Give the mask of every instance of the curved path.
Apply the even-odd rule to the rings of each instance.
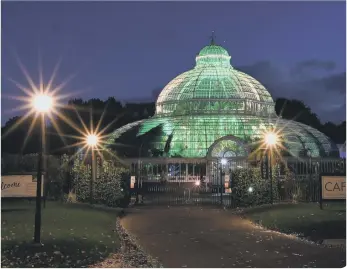
[[[346,251],[340,248],[328,248],[304,242],[292,237],[258,228],[248,221],[221,209],[192,207],[144,207],[128,209],[125,217],[121,219],[121,224],[129,233],[137,238],[138,242],[152,257],[156,258],[166,267],[299,267],[345,267]]]

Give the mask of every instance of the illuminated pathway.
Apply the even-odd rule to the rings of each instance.
[[[121,222],[125,229],[131,234],[135,236],[140,244],[152,257],[157,258],[166,267],[299,267],[345,267],[345,250],[338,248],[328,248],[301,241],[291,237],[257,228],[248,221],[231,214],[231,212],[211,208],[187,207],[147,207],[138,209],[128,209],[126,215]]]

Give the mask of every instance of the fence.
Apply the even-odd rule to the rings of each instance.
[[[147,203],[180,205],[178,204],[218,205],[222,204],[229,207],[235,207],[240,206],[233,192],[229,193],[224,186],[225,180],[221,180],[221,174],[215,162],[209,162],[203,159],[164,159],[150,159],[146,164],[137,160],[129,165],[132,175],[136,175],[136,183],[133,192],[134,198]],[[273,184],[277,187],[278,195],[274,201],[289,201],[314,202],[319,201],[319,173],[345,172],[345,159],[286,159],[285,164],[287,171],[281,167],[273,172]],[[72,163],[67,162],[68,156],[51,156],[46,156],[47,160],[45,170],[45,185],[46,195],[52,199],[61,199],[64,193],[68,193],[73,187],[74,175],[72,171]],[[2,160],[2,174],[8,174],[28,172],[36,173],[37,165],[37,155],[3,155]],[[227,167],[231,170],[240,167],[248,167],[244,161],[239,160],[235,161],[231,160]],[[112,174],[113,165],[102,165],[103,173]],[[84,168],[86,174],[91,174],[91,165],[87,162]],[[138,195],[142,196],[145,199],[138,199]],[[98,165],[96,169],[102,169]],[[288,170],[291,175],[288,178]],[[209,177],[215,179],[209,181]]]
[[[242,204],[233,191],[233,188],[229,189],[225,187],[225,183],[232,185],[232,172],[236,169],[254,169],[259,168],[259,164],[253,163],[248,163],[244,160],[232,158],[228,158],[224,160],[225,164],[221,166],[218,160],[198,159],[182,159],[158,158],[156,159],[150,159],[134,160],[131,166],[132,170],[132,174],[136,176],[136,183],[134,192],[136,196],[141,195],[136,201],[145,203],[158,204],[196,204],[200,205],[205,204],[222,205],[232,207],[236,207]],[[312,159],[314,158],[301,159],[287,158],[273,165],[272,173],[273,187],[276,194],[273,201],[278,202],[287,201],[314,202],[318,202],[320,193],[319,178],[320,173],[331,173],[345,171],[345,159]],[[261,182],[270,190],[270,180]],[[269,194],[264,190],[265,186],[257,186],[263,189],[265,195]]]
[[[130,178],[128,171],[123,165],[116,161],[111,159],[102,161],[101,158],[97,158],[96,173],[95,183],[91,184],[92,167],[90,156],[84,155],[74,156],[71,160],[71,156],[64,155],[60,156],[46,155],[43,170],[44,178],[44,198],[52,200],[61,200],[71,198],[72,200],[76,198],[81,202],[86,202],[101,203],[109,205],[114,205],[118,203],[125,204],[124,198],[129,192],[128,182]],[[36,153],[28,155],[6,155],[2,156],[2,175],[21,174],[36,174],[38,161]]]

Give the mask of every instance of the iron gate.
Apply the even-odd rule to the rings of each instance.
[[[243,158],[233,158],[222,158],[226,161],[221,163],[221,159],[200,160],[200,162],[184,162],[176,163],[172,159],[166,163],[162,163],[152,164],[138,162],[134,170],[137,175],[133,193],[135,203],[173,205],[186,205],[190,204],[199,205],[216,205],[233,206],[232,192],[228,192],[232,180],[230,176],[232,169],[243,167],[248,167],[248,162]]]

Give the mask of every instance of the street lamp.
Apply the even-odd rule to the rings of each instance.
[[[97,146],[99,138],[98,140],[98,137],[94,134],[89,134],[91,135],[87,135],[86,140],[87,138],[87,145],[91,147],[92,149]]]
[[[41,121],[40,142],[40,146],[38,154],[37,182],[36,195],[36,207],[35,216],[34,239],[34,243],[40,244],[41,240],[40,241],[41,233],[41,214],[42,182],[42,163],[44,148],[44,137],[46,129],[45,122],[45,114],[49,113],[54,105],[52,96],[42,93],[41,93],[34,96],[32,100],[32,106],[34,110],[41,115]]]
[[[90,204],[94,203],[93,202],[93,183],[95,180],[96,174],[96,170],[95,155],[94,150],[98,145],[99,141],[99,137],[95,134],[88,134],[85,139],[86,139],[86,144],[90,149],[91,147],[92,163],[91,172],[90,191]]]
[[[224,165],[228,164],[227,163],[227,159],[223,158],[221,160],[221,164]]]
[[[278,141],[278,137],[276,133],[272,132],[269,132],[265,134],[265,144],[270,147],[272,147],[276,145]]]
[[[270,186],[270,190],[271,204],[273,204],[273,197],[272,170],[272,164],[271,157],[273,148],[276,147],[276,146],[278,142],[278,135],[275,133],[271,131],[264,134],[264,142],[267,147],[268,160],[269,164],[269,172]]]
[[[53,105],[53,101],[52,97],[46,94],[38,94],[33,97],[33,106],[35,110],[36,111],[42,113],[46,113],[50,111]]]

